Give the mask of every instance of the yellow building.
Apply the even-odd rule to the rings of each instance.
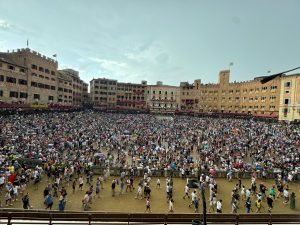
[[[94,105],[94,106],[104,108],[116,108],[117,104],[117,80],[108,79],[104,78],[97,78],[99,79],[94,79],[90,81],[90,87],[91,99]]]
[[[188,82],[181,82],[180,85],[180,93],[181,111],[198,112],[199,112],[199,108],[200,92],[201,80],[195,80],[193,84],[189,84]]]
[[[27,68],[25,67],[20,66],[16,64],[15,63],[3,58],[0,58],[0,102],[7,103],[25,103],[27,98],[28,82],[28,77]]]
[[[219,72],[219,82],[216,84],[201,84],[200,89],[200,97],[199,112],[212,112],[235,113],[245,113],[255,115],[274,116],[278,116],[279,108],[280,84],[280,77],[263,84],[260,82],[264,77],[257,77],[250,81],[229,83],[230,73],[229,69]]]
[[[77,105],[79,106],[83,104],[84,100],[85,99],[88,92],[88,84],[81,80],[79,76],[79,72],[72,69],[64,69],[58,71],[59,75],[58,80],[58,86],[59,90],[58,97],[58,102],[62,102],[64,103],[69,102],[69,104],[73,105]]]
[[[0,101],[7,103],[24,103],[33,104],[56,104],[58,103],[68,105],[82,105],[84,96],[87,96],[88,84],[84,83],[79,77],[78,72],[71,69],[62,70],[58,73],[58,62],[35,51],[26,48],[6,52],[0,52]]]
[[[283,76],[281,79],[281,90],[280,94],[279,111],[279,120],[291,121],[300,120],[300,74],[293,74],[295,75],[291,75]]]
[[[173,113],[176,111],[180,111],[181,106],[180,95],[180,87],[167,85],[163,85],[163,83],[159,81],[158,81],[156,85],[147,85],[145,93],[146,105],[147,109],[148,109],[153,113]]]
[[[42,104],[53,103],[57,103],[57,72],[58,62],[37,52],[33,51],[28,48],[24,49],[18,49],[18,50],[4,53],[0,53],[0,57],[4,58],[12,62],[17,65],[27,68],[27,98],[25,98],[25,103],[37,103]]]

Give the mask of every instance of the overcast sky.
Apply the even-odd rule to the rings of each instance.
[[[72,68],[79,71],[81,78],[87,82],[94,78],[103,77],[117,79],[123,82],[139,82],[146,79],[150,85],[160,80],[167,84],[178,85],[180,81],[187,81],[191,82],[196,79],[201,79],[203,83],[216,82],[219,70],[228,69],[230,61],[234,63],[231,69],[231,81],[239,81],[252,79],[256,76],[266,75],[269,69],[273,73],[300,66],[300,27],[299,20],[300,0],[253,0],[249,1],[235,0],[104,0],[0,0],[0,51],[5,51],[25,47],[28,38],[30,48],[48,56],[56,54],[59,62],[59,68]]]

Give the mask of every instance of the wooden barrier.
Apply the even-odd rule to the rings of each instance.
[[[91,225],[94,222],[122,222],[130,224],[132,222],[159,224],[177,223],[178,224],[192,224],[193,219],[201,221],[202,217],[202,214],[168,214],[146,213],[124,213],[92,212],[81,212],[73,211],[65,212],[37,210],[28,210],[26,211],[22,210],[4,209],[0,213],[0,220],[7,220],[7,224],[10,225],[17,220],[22,220],[22,223],[26,223],[30,224],[30,221],[44,221],[49,224],[55,223],[55,221],[64,221],[67,223],[71,221],[86,222]],[[207,214],[207,223],[236,224],[279,224],[277,223],[286,224],[300,224],[300,214]]]

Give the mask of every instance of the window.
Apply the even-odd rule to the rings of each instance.
[[[1,89],[0,91],[0,97],[4,96],[3,95],[3,91]]]
[[[166,96],[167,95],[167,91],[165,91]]]
[[[7,77],[6,80],[6,82],[11,83],[16,83],[16,78],[11,77]]]
[[[49,69],[45,69],[45,73],[50,74],[50,73]]]
[[[30,74],[33,76],[37,76],[35,77],[39,76],[35,73]]]
[[[36,85],[40,88],[44,88],[44,84],[40,83],[39,83]]]
[[[54,97],[52,96],[48,96],[48,100],[51,101],[55,100],[54,99]]]
[[[21,68],[18,70],[22,73],[25,73],[25,69]]]
[[[55,72],[53,71],[51,71],[51,75],[55,75]]]
[[[289,111],[289,109],[287,108],[283,108],[282,112],[285,114],[287,114]]]
[[[10,91],[10,97],[18,98],[18,92]]]
[[[20,93],[20,98],[25,98],[25,100],[28,96],[27,93],[21,92]]]
[[[3,82],[4,80],[4,75],[0,75],[0,82]]]
[[[277,86],[271,86],[271,90],[276,90],[277,88]]]
[[[42,72],[44,72],[44,68],[43,67],[39,67],[39,71]]]
[[[37,83],[35,82],[31,82],[31,86],[33,87],[37,87]]]
[[[37,100],[35,99],[40,100],[40,95],[38,94],[34,94],[34,100]]]
[[[290,99],[284,99],[284,104],[290,104]]]
[[[285,85],[283,86],[287,87],[291,87],[291,82],[285,82]]]
[[[285,90],[285,94],[290,94],[290,90]]]
[[[159,94],[161,94],[161,91],[159,91]]]
[[[153,94],[155,94],[155,91],[153,91]]]
[[[37,70],[37,67],[34,63],[33,65],[32,63],[31,68]]]
[[[27,85],[27,80],[19,79],[18,81],[20,85]]]
[[[15,67],[11,65],[8,65],[8,69],[11,70],[15,70]]]

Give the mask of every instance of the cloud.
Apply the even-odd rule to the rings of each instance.
[[[164,49],[162,43],[156,42],[155,42],[148,45],[143,45],[135,47],[136,50],[131,51],[124,54],[125,57],[129,60],[134,61],[140,63],[147,63],[155,65],[158,64],[160,65],[168,63],[169,57],[167,53]]]
[[[127,69],[128,67],[128,65],[127,64],[123,62],[119,62],[114,60],[102,59],[103,58],[90,57],[89,59],[92,61],[99,63],[104,69],[111,70],[116,68],[123,69]]]
[[[0,19],[0,29],[9,29],[11,26],[8,22],[2,19]]]

